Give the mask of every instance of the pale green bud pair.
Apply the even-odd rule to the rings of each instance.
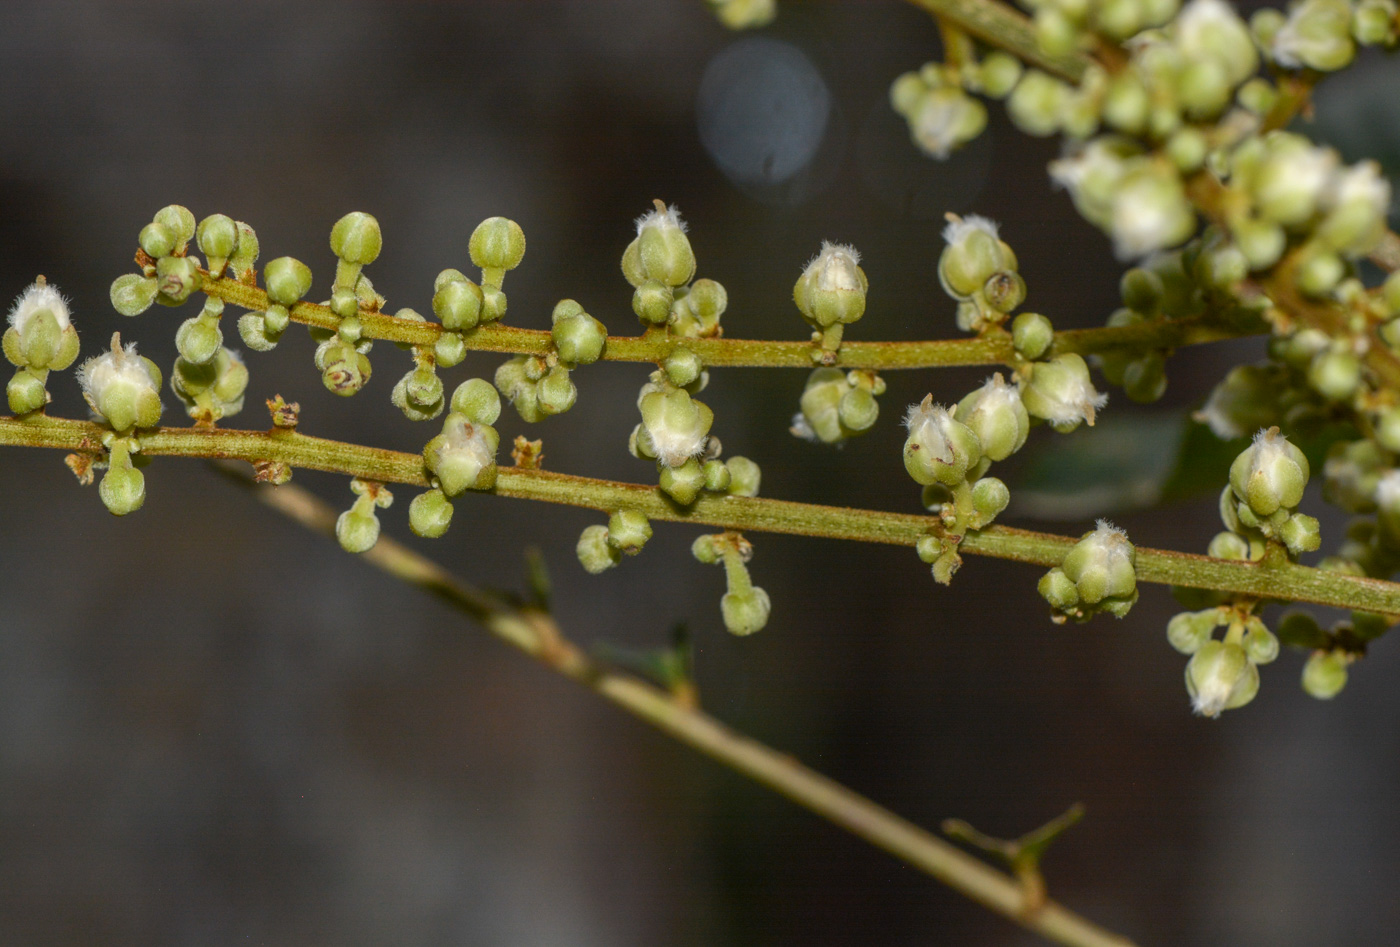
[[[238,413],[242,409],[249,373],[240,356],[230,350],[220,347],[212,358],[203,363],[193,363],[183,357],[177,358],[171,377],[171,389],[184,402],[188,416],[197,420],[212,422]]]
[[[672,335],[688,338],[707,338],[720,336],[720,320],[727,307],[727,292],[721,284],[711,279],[698,279],[689,286],[676,288],[673,293],[673,299],[667,322]]]
[[[454,411],[446,416],[441,434],[429,441],[423,452],[425,467],[429,473],[437,478],[438,485],[447,497],[454,497],[468,489],[487,490],[494,486],[497,472],[495,457],[499,444],[499,434],[488,424],[471,422],[468,417]]]
[[[561,364],[549,366],[546,360],[535,356],[517,356],[502,364],[495,374],[495,384],[508,401],[513,404],[521,418],[530,423],[537,423],[545,418],[568,411],[577,400],[577,390],[565,365]]]
[[[1100,519],[1095,530],[1084,535],[1065,557],[1059,568],[1066,578],[1074,584],[1079,604],[1095,610],[1105,610],[1118,617],[1123,617],[1138,598],[1135,569],[1135,550],[1124,532]]]

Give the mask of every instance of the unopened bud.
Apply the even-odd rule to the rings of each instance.
[[[440,489],[434,489],[417,495],[410,504],[409,513],[410,528],[416,535],[426,538],[440,538],[448,529],[455,509]]]
[[[970,428],[956,420],[946,407],[933,404],[930,394],[920,404],[909,409],[906,419],[908,434],[903,453],[906,469],[915,481],[924,485],[939,483],[952,486],[963,481],[969,468],[982,457],[982,447],[977,436]]]
[[[1269,516],[1280,508],[1291,509],[1300,502],[1310,473],[1308,461],[1301,451],[1280,434],[1276,427],[1257,433],[1252,445],[1240,454],[1232,464],[1230,472],[1230,484],[1236,495],[1258,516]]]

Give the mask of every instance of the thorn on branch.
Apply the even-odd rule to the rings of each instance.
[[[1067,830],[1083,818],[1086,808],[1080,803],[1076,803],[1069,810],[1042,826],[1014,840],[998,839],[982,833],[963,820],[947,819],[941,825],[943,832],[951,838],[978,849],[1006,865],[1020,884],[1022,895],[1021,916],[1030,918],[1043,908],[1047,900],[1046,884],[1040,866],[1040,861],[1052,843]]]

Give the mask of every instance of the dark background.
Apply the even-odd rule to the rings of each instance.
[[[140,514],[117,520],[48,452],[0,453],[0,942],[29,944],[502,945],[1025,944],[1033,938],[908,868],[671,742],[497,644],[454,613],[273,514],[199,462],[159,459],[147,470],[148,500]],[[788,3],[762,42],[725,33],[697,0],[438,3],[117,3],[11,0],[0,7],[0,293],[15,296],[41,271],[68,295],[89,356],[117,329],[166,367],[182,309],[122,320],[106,301],[110,280],[130,269],[138,229],[167,202],[250,221],[268,258],[294,254],[330,284],[329,225],[349,209],[377,215],[386,248],[369,272],[391,305],[427,310],[435,273],[467,264],[466,237],[485,215],[511,215],[530,238],[525,264],[507,279],[511,324],[545,328],[554,300],[574,296],[618,334],[637,330],[617,260],[652,197],[678,203],[689,221],[701,272],[730,289],[730,336],[804,338],[791,283],[824,238],[852,242],[864,252],[871,304],[853,339],[929,338],[957,334],[935,273],[943,211],[980,212],[1002,221],[1038,308],[1064,327],[1099,324],[1116,303],[1117,264],[1043,173],[1057,146],[1014,133],[994,104],[989,133],[945,165],[918,156],[885,101],[890,79],[938,54],[933,22],[897,1]],[[1299,654],[1266,669],[1259,699],[1215,722],[1193,718],[1163,625],[1175,609],[1165,589],[1151,586],[1127,620],[1053,627],[1029,567],[972,558],[949,589],[935,586],[911,550],[756,534],[753,575],[774,597],[773,621],[752,639],[732,639],[718,620],[723,573],[688,556],[695,529],[661,524],[643,555],[598,578],[583,574],[571,550],[592,512],[465,496],[449,535],[433,544],[409,537],[404,489],[384,525],[472,581],[519,589],[529,544],[551,564],[561,624],[580,642],[654,646],[682,619],[695,631],[700,692],[709,711],[927,826],[957,815],[994,834],[1016,836],[1081,800],[1090,814],[1049,856],[1051,893],[1143,944],[1389,944],[1400,921],[1396,653],[1382,640],[1335,703],[1316,703],[1298,690]],[[837,452],[796,441],[785,430],[803,382],[799,371],[724,370],[705,392],[726,450],[761,462],[766,496],[915,512],[919,494],[901,469],[899,414],[926,393],[950,402],[980,382],[985,370],[891,373],[878,429]],[[367,390],[343,401],[321,388],[308,336],[294,326],[274,354],[252,354],[248,407],[233,426],[264,427],[262,400],[277,392],[302,403],[305,432],[417,451],[437,427],[407,422],[387,398],[408,357],[381,343]],[[642,482],[654,472],[625,451],[645,366],[606,363],[578,371],[578,406],[532,429],[507,408],[500,432],[543,437],[549,469]],[[1394,69],[1370,63],[1331,83],[1319,101],[1364,151],[1395,150]],[[1119,518],[1142,545],[1201,551],[1218,526],[1211,499]],[[1163,412],[1195,403],[1227,366],[1261,351],[1248,342],[1180,353]],[[343,478],[299,472],[296,480],[342,507],[352,500]],[[84,414],[74,379],[51,378],[55,414]],[[474,355],[444,378],[490,377],[501,356]],[[1143,414],[1116,391],[1106,417]],[[711,156],[699,126],[719,130]],[[184,423],[167,393],[166,423]]]

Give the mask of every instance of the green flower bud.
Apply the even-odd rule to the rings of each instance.
[[[1316,699],[1329,700],[1335,697],[1347,684],[1350,656],[1344,651],[1324,651],[1320,650],[1314,652],[1305,664],[1302,674],[1302,686],[1305,692]]]
[[[280,257],[268,262],[263,271],[264,284],[269,298],[274,303],[290,308],[303,298],[310,290],[312,283],[312,272],[306,265],[291,257]]]
[[[1247,26],[1230,5],[1222,0],[1194,0],[1184,6],[1174,25],[1176,43],[1181,52],[1191,60],[1216,63],[1224,72],[1224,80],[1232,88],[1254,75],[1258,67],[1258,57],[1253,39]]]
[[[1251,617],[1247,624],[1243,644],[1248,660],[1255,665],[1269,664],[1277,658],[1280,648],[1279,641],[1257,617]]]
[[[439,538],[448,530],[454,511],[453,506],[440,489],[434,489],[417,495],[410,504],[409,515],[410,528],[416,535],[426,538]]]
[[[844,392],[837,405],[837,415],[842,429],[851,432],[862,432],[872,427],[878,418],[879,408],[874,395],[867,387],[855,386]]]
[[[589,364],[597,361],[603,353],[607,338],[607,331],[601,322],[585,312],[580,304],[572,300],[562,300],[553,311],[551,335],[560,359],[570,365]]]
[[[776,17],[777,11],[776,0],[707,0],[721,24],[732,30],[752,29],[766,25]]]
[[[261,352],[272,351],[280,339],[280,334],[271,332],[263,315],[258,313],[246,313],[240,317],[237,324],[240,336],[243,341],[250,349]]]
[[[1217,118],[1229,103],[1233,90],[1225,66],[1217,60],[1196,60],[1187,63],[1179,74],[1175,83],[1177,98],[1189,118],[1196,120],[1207,120]]]
[[[496,388],[483,379],[475,378],[464,382],[456,388],[451,398],[451,411],[463,415],[473,424],[493,425],[497,420],[501,412],[501,401]]]
[[[185,321],[177,330],[176,339],[177,349],[186,360],[195,364],[203,364],[211,360],[223,344],[223,337],[217,321],[202,315]]]
[[[444,407],[442,381],[432,369],[420,367],[410,371],[397,382],[391,393],[391,402],[402,410],[411,421],[429,420],[440,415]]]
[[[834,368],[818,368],[808,377],[800,402],[800,411],[794,415],[790,430],[795,436],[811,441],[820,441],[824,443],[836,443],[846,438],[850,433],[842,427],[839,410],[842,399],[851,389],[844,372]]]
[[[1113,128],[1131,135],[1138,135],[1145,129],[1151,105],[1149,94],[1141,79],[1131,71],[1124,71],[1110,80],[1105,92],[1102,108],[1102,117],[1105,124]]]
[[[1094,388],[1090,379],[1087,365],[1081,355],[1069,353],[1045,362],[1036,362],[1032,365],[1029,380],[1021,386],[1021,398],[1029,415],[1045,420],[1056,430],[1062,433],[1073,431],[1083,421],[1093,426],[1097,411],[1107,403],[1107,395],[1098,393]]]
[[[678,467],[703,452],[713,420],[713,413],[705,404],[694,400],[683,390],[652,391],[643,395],[639,402],[643,425],[659,463],[668,468]]]
[[[335,256],[347,263],[359,266],[370,264],[379,256],[382,248],[382,236],[379,223],[372,215],[361,212],[351,212],[340,219],[333,227],[330,237],[330,247]]]
[[[173,255],[177,242],[176,234],[163,224],[157,222],[153,222],[143,227],[138,236],[138,242],[143,252],[155,259]]]
[[[1355,46],[1351,32],[1352,6],[1347,0],[1304,0],[1292,7],[1286,22],[1274,33],[1269,48],[1276,62],[1287,68],[1305,67],[1325,72],[1338,70],[1350,64],[1355,55]]]
[[[719,541],[725,537],[714,535],[703,535],[695,539],[690,550],[696,560],[704,564],[714,564],[720,561],[722,552]]]
[[[437,364],[442,367],[449,368],[461,363],[464,359],[467,351],[465,340],[459,332],[443,331],[437,338],[434,344],[434,357]]]
[[[359,392],[371,377],[371,365],[369,359],[352,344],[334,338],[318,347],[316,362],[322,371],[322,380],[327,390],[344,397],[349,397]]]
[[[1312,145],[1306,138],[1276,131],[1265,139],[1267,147],[1265,156],[1253,174],[1248,176],[1248,184],[1259,215],[1285,227],[1295,227],[1303,224],[1313,217],[1336,171],[1337,159],[1335,152]]]
[[[112,515],[123,516],[138,510],[144,503],[145,489],[143,473],[132,466],[127,445],[123,440],[112,445],[108,470],[99,485],[99,496]]]
[[[1207,555],[1216,558],[1239,561],[1249,560],[1251,557],[1250,542],[1234,532],[1224,531],[1213,537],[1207,549]]]
[[[1060,567],[1066,576],[1075,583],[1081,600],[1091,605],[1095,605],[1109,598],[1124,600],[1136,598],[1135,550],[1123,531],[1112,526],[1104,520],[1099,520],[1096,530],[1086,534],[1066,556]]]
[[[532,378],[527,368],[532,360],[523,356],[518,356],[507,361],[499,367],[494,377],[495,386],[505,398],[513,404],[521,417],[529,423],[537,423],[545,417],[538,404],[538,391],[536,383],[543,374],[537,374]]]
[[[1076,584],[1066,576],[1062,570],[1055,568],[1044,574],[1037,587],[1039,592],[1056,613],[1073,613],[1080,603]]]
[[[1400,452],[1400,407],[1390,407],[1382,412],[1375,420],[1373,425],[1374,437],[1379,444],[1388,450],[1394,452]]]
[[[1237,221],[1231,224],[1231,232],[1237,246],[1245,258],[1250,271],[1266,269],[1274,265],[1281,257],[1286,245],[1286,236],[1281,226],[1269,221],[1255,218]]]
[[[990,524],[1009,504],[1010,497],[1009,490],[1003,481],[994,477],[984,477],[972,485],[972,498],[974,509],[977,515],[977,529]]]
[[[1203,167],[1209,154],[1209,144],[1204,134],[1197,128],[1189,126],[1175,132],[1167,142],[1165,147],[1166,153],[1177,170],[1183,174],[1192,174]]]
[[[13,364],[39,370],[62,370],[72,364],[78,352],[78,336],[71,324],[68,306],[60,293],[41,279],[26,289],[16,301],[7,317],[11,327],[4,333],[4,349],[6,356]]]
[[[1196,420],[1208,424],[1216,436],[1224,440],[1239,438],[1269,425],[1277,416],[1277,396],[1283,381],[1272,367],[1259,365],[1246,365],[1233,368],[1213,391],[1204,408],[1195,415]]]
[[[905,422],[909,432],[904,448],[904,460],[906,469],[915,481],[924,485],[938,483],[953,486],[963,481],[968,471],[982,457],[982,446],[977,436],[970,428],[956,420],[945,407],[933,404],[931,394],[919,405],[910,408]]]
[[[1195,232],[1196,219],[1180,177],[1174,168],[1154,163],[1137,164],[1119,180],[1112,202],[1111,219],[1108,229],[1113,239],[1117,255],[1124,259],[1136,258],[1182,243]]]
[[[966,299],[981,291],[995,274],[1003,271],[1015,273],[1017,261],[1009,246],[999,239],[997,224],[983,217],[972,215],[949,223],[944,229],[943,235],[946,245],[941,254],[938,269],[940,280],[946,292],[955,299]]]
[[[498,271],[502,274],[506,271],[516,268],[522,260],[526,249],[526,240],[521,228],[515,221],[502,217],[492,217],[481,222],[474,230],[469,241],[469,252],[473,264],[485,271]],[[500,279],[498,275],[495,279],[487,278],[486,282],[499,287]]]
[[[1192,698],[1194,712],[1204,716],[1215,718],[1224,710],[1237,708],[1250,702],[1258,692],[1259,680],[1257,668],[1249,661],[1243,646],[1211,640],[1205,643],[1193,655],[1186,668],[1185,677],[1188,692]]]
[[[426,469],[437,478],[439,486],[448,497],[454,497],[468,489],[486,490],[494,486],[497,472],[495,457],[500,437],[490,425],[471,423],[466,416],[454,412],[447,415],[441,434],[429,441],[423,452]]]
[[[699,379],[704,369],[703,361],[688,348],[681,347],[676,349],[662,362],[661,367],[672,384],[678,387],[686,387],[691,385]]]
[[[165,227],[175,237],[175,247],[171,252],[177,253],[181,252],[190,239],[194,237],[196,229],[195,217],[191,211],[180,205],[169,205],[156,213],[154,217],[154,222]],[[158,254],[149,254],[154,256]]]
[[[669,320],[674,299],[674,290],[658,280],[649,279],[638,284],[633,296],[633,310],[643,322],[655,325],[665,324]]]
[[[637,237],[624,252],[622,264],[624,274],[632,285],[639,288],[645,281],[655,281],[666,287],[674,288],[687,284],[694,274],[696,263],[693,250],[685,234],[686,228],[675,206],[668,207],[656,200],[655,209],[636,219]],[[647,321],[665,322],[664,318]]]
[[[353,291],[343,287],[337,287],[333,292],[330,301],[330,307],[334,314],[342,320],[353,320],[358,318],[359,306],[359,299]]]
[[[985,129],[987,122],[986,108],[981,102],[969,96],[960,87],[942,86],[927,90],[913,109],[906,113],[912,140],[926,155],[941,160],[948,158],[952,151],[977,137]]]
[[[894,111],[906,118],[914,114],[922,102],[930,87],[917,72],[907,72],[897,77],[892,83],[889,90],[890,104]]]
[[[859,266],[860,255],[853,247],[824,242],[820,253],[809,262],[794,286],[794,301],[808,322],[817,327],[851,324],[859,320],[865,311],[868,282],[863,271]]]
[[[1295,513],[1280,527],[1278,535],[1294,556],[1320,548],[1320,525],[1317,519],[1308,515]]]
[[[575,404],[577,397],[577,388],[571,379],[569,370],[564,365],[558,365],[549,371],[547,375],[537,383],[537,400],[541,411],[548,415],[555,415],[565,412]]]
[[[1003,98],[1010,93],[1022,76],[1022,63],[1014,56],[998,50],[987,54],[981,62],[978,74],[978,83],[983,94],[996,99]]]
[[[1308,461],[1301,451],[1280,434],[1277,427],[1258,432],[1252,445],[1240,454],[1232,464],[1230,472],[1230,484],[1237,497],[1259,516],[1268,516],[1280,509],[1292,509],[1300,502],[1310,473]]]
[[[237,232],[236,244],[228,262],[237,278],[251,282],[255,271],[255,264],[259,254],[260,246],[256,233],[250,225],[241,221],[234,221]]]
[[[1077,25],[1056,6],[1046,5],[1036,10],[1033,25],[1037,45],[1044,54],[1051,57],[1067,56],[1076,51],[1080,38],[1080,31]]]
[[[1029,417],[1021,399],[1019,386],[1007,385],[1002,375],[998,373],[989,378],[983,386],[965,397],[956,408],[955,419],[966,425],[976,434],[985,455],[993,461],[1003,460],[1020,449],[1026,441],[1029,430]]]
[[[175,257],[167,256],[158,260],[156,266],[156,274],[158,294],[157,300],[163,304],[173,306],[181,304],[200,287],[202,280],[195,260],[189,257]]]
[[[1325,252],[1314,252],[1309,254],[1297,270],[1297,285],[1306,294],[1313,297],[1322,297],[1330,294],[1345,275],[1346,271],[1345,265],[1337,255]]]
[[[1387,218],[1392,196],[1390,184],[1381,174],[1379,165],[1372,161],[1366,161],[1341,171],[1336,177],[1330,197],[1331,208],[1316,231],[1317,237],[1338,252],[1349,257],[1361,256],[1373,250],[1380,241],[1387,228]]]
[[[146,311],[155,300],[159,285],[156,279],[136,274],[127,274],[115,279],[110,290],[110,299],[114,309],[121,314],[127,316],[134,316]]]
[[[722,615],[727,630],[734,635],[745,636],[755,633],[765,627],[771,614],[771,601],[766,591],[758,587],[751,587],[737,591],[728,592],[722,597],[721,604]]]
[[[433,310],[445,328],[454,331],[467,331],[479,325],[484,304],[484,296],[481,287],[468,279],[445,281],[433,296],[432,305]]]
[[[582,566],[591,574],[599,574],[617,565],[620,561],[622,553],[608,542],[609,532],[607,527],[599,525],[591,525],[583,530],[576,546],[576,554]]]
[[[1059,128],[1061,111],[1070,93],[1069,88],[1046,73],[1033,69],[1027,71],[1006,101],[1007,114],[1018,128],[1029,135],[1044,137],[1052,134]]]
[[[688,506],[695,502],[705,484],[705,475],[703,467],[697,458],[691,457],[682,464],[675,466],[663,466],[660,473],[659,488],[681,506]]]
[[[732,479],[729,469],[725,463],[717,459],[710,459],[701,466],[705,477],[704,489],[711,492],[725,493],[729,491]]]
[[[1041,314],[1028,312],[1018,315],[1012,324],[1012,339],[1015,350],[1026,359],[1033,360],[1041,358],[1049,349],[1054,339],[1054,331],[1050,320]]]
[[[671,334],[686,338],[698,338],[715,337],[720,334],[720,319],[727,307],[727,292],[721,284],[711,279],[699,279],[689,286],[675,291],[671,312],[668,317]]]
[[[7,384],[7,399],[12,414],[18,416],[42,409],[50,400],[45,385],[45,377],[48,371],[42,369],[35,371],[25,368],[19,368]]]
[[[100,415],[119,433],[135,427],[154,427],[159,421],[161,410],[159,390],[162,381],[160,371],[151,360],[137,355],[135,344],[123,347],[118,333],[113,333],[110,351],[86,361],[78,372],[85,399],[94,412]]]
[[[1397,7],[1394,0],[1361,0],[1356,4],[1352,24],[1352,34],[1358,43],[1366,45],[1394,44],[1397,30]]]
[[[729,494],[736,496],[752,497],[758,495],[761,481],[761,471],[758,464],[743,456],[735,456],[730,458],[724,463],[730,474]]]
[[[211,273],[221,273],[229,258],[237,248],[239,235],[236,223],[226,215],[216,214],[205,218],[197,227],[196,238],[200,251],[207,256]]]
[[[632,555],[638,553],[654,533],[645,514],[631,510],[620,510],[611,515],[606,532],[608,542],[622,553]]]
[[[1212,608],[1197,612],[1182,612],[1172,617],[1167,626],[1167,636],[1169,644],[1178,652],[1189,655],[1196,653],[1210,640],[1214,630],[1220,623],[1220,609]]]
[[[336,536],[342,548],[349,553],[357,554],[366,552],[376,544],[380,534],[380,524],[372,504],[364,509],[358,501],[352,508],[339,515],[335,527]]]

